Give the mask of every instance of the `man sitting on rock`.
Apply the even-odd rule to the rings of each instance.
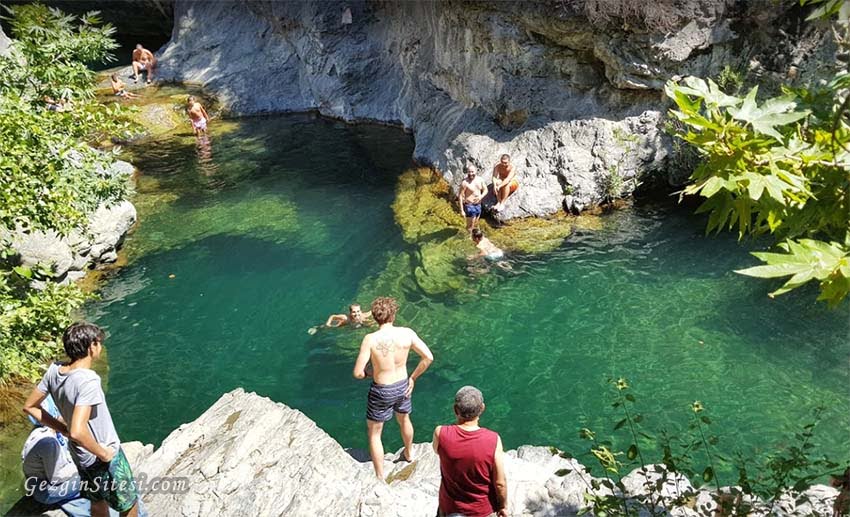
[[[481,201],[487,193],[487,188],[483,180],[477,176],[477,171],[475,166],[471,164],[466,167],[467,176],[462,182],[459,190],[458,197],[461,215],[466,218],[466,226],[468,233],[476,228],[481,215]]]
[[[433,355],[427,346],[412,329],[393,326],[398,307],[394,298],[380,297],[373,301],[371,311],[375,320],[380,326],[378,330],[365,336],[353,369],[353,376],[359,380],[371,375],[373,380],[368,393],[366,417],[370,453],[376,475],[379,479],[384,480],[383,468],[384,454],[381,436],[384,423],[390,420],[394,413],[399,424],[404,447],[404,459],[410,462],[414,429],[409,415],[412,410],[411,396],[417,379],[432,363]],[[411,376],[407,377],[407,359],[411,348],[420,356],[420,361]],[[371,373],[366,369],[369,362],[373,368]]]
[[[468,517],[486,517],[495,513],[500,517],[507,517],[507,490],[502,443],[499,434],[479,426],[479,419],[485,408],[482,392],[474,387],[465,385],[456,393],[454,407],[457,424],[437,426],[434,432],[432,445],[440,460],[441,482],[439,492],[438,516],[461,515]]]
[[[519,184],[516,178],[516,172],[514,167],[510,162],[510,156],[503,153],[498,164],[494,166],[493,173],[493,183],[494,191],[497,201],[493,208],[494,212],[503,210],[508,197],[518,190]]]
[[[132,65],[134,73],[133,80],[137,83],[140,71],[146,71],[147,74],[146,83],[149,84],[153,81],[154,70],[156,66],[156,59],[152,52],[144,48],[141,44],[137,44],[132,53]]]

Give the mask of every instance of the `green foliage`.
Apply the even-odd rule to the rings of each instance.
[[[744,77],[742,73],[728,65],[726,65],[721,71],[717,78],[717,82],[721,89],[737,93],[742,87],[744,83]]]
[[[127,179],[106,173],[114,159],[112,154],[98,151],[89,146],[128,128],[118,106],[106,107],[95,100],[93,83],[94,75],[84,63],[111,59],[109,51],[117,47],[111,36],[115,29],[100,23],[95,12],[78,18],[38,4],[9,7],[12,41],[8,55],[0,56],[0,216],[0,235],[15,231],[54,230],[64,234],[85,223],[88,215],[101,203],[118,200],[127,194]],[[37,376],[43,363],[59,354],[57,338],[86,297],[77,286],[59,286],[39,270],[21,266],[5,241],[0,243],[0,382],[15,376],[33,379]],[[32,281],[37,281],[42,289],[34,289]]]
[[[622,415],[612,428],[612,432],[627,433],[627,447],[625,451],[614,449],[611,440],[602,439],[592,429],[582,428],[578,434],[590,444],[585,456],[602,468],[603,477],[595,478],[588,475],[591,469],[579,474],[587,487],[585,498],[586,506],[581,512],[596,515],[665,515],[676,507],[693,506],[696,492],[681,491],[677,482],[683,476],[691,480],[694,487],[699,487],[698,479],[711,491],[712,506],[720,509],[718,515],[747,515],[760,504],[759,513],[771,513],[780,497],[787,494],[797,497],[819,477],[842,472],[844,467],[815,453],[814,431],[821,418],[822,408],[815,409],[812,421],[803,425],[789,445],[775,448],[763,458],[754,458],[739,452],[733,460],[716,453],[719,438],[710,432],[712,421],[702,403],[696,400],[690,407],[691,420],[685,433],[679,435],[663,430],[655,435],[642,427],[643,415],[636,410],[637,399],[627,381],[622,379],[609,380],[615,395],[611,406]],[[637,468],[644,479],[642,495],[629,494],[622,480],[625,475]],[[718,473],[720,465],[738,472],[737,487],[722,488]],[[714,509],[707,507],[694,508],[700,515],[714,514]],[[661,458],[648,458],[645,452],[651,449],[661,451]],[[569,469],[562,469],[555,473],[561,477],[574,472]],[[566,458],[573,458],[572,454],[556,450],[552,452]],[[664,468],[655,468],[651,464],[663,464]]]
[[[794,276],[772,295],[782,294],[813,279],[820,281],[820,298],[835,306],[850,292],[850,214],[850,128],[846,116],[847,102],[846,90],[850,83],[850,75],[842,70],[826,85],[795,89],[783,88],[783,96],[757,101],[758,87],[753,87],[744,98],[726,94],[714,81],[688,77],[681,83],[669,82],[664,90],[677,106],[670,114],[685,126],[676,135],[696,148],[704,159],[691,174],[692,182],[682,193],[707,198],[697,212],[709,214],[707,232],[737,228],[739,236],[771,234],[785,253],[754,253],[768,266],[740,270],[742,274],[763,277]]]
[[[10,270],[0,270],[0,344],[0,380],[4,380],[14,375],[30,379],[36,379],[41,373],[40,366],[49,360],[61,355],[61,345],[57,339],[70,322],[73,311],[81,306],[86,297],[76,285],[60,286],[53,282],[46,282],[44,290],[38,291],[29,287],[30,279],[34,276],[34,272],[20,266]]]

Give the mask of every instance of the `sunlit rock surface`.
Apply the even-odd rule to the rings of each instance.
[[[400,452],[385,455],[387,483],[377,482],[366,451],[344,449],[303,413],[260,396],[238,389],[224,395],[198,419],[175,430],[153,454],[137,453],[141,460],[136,467],[136,473],[150,479],[160,476],[187,479],[187,490],[177,493],[148,493],[142,495],[151,515],[220,516],[263,515],[432,516],[436,513],[440,479],[439,462],[429,443],[415,444],[413,462],[398,461]],[[586,503],[584,496],[590,490],[594,479],[577,460],[564,458],[545,447],[523,446],[506,454],[510,515],[574,516]],[[828,508],[837,494],[835,489],[816,484],[804,494],[795,494],[783,503],[791,515],[811,515],[810,511]],[[646,472],[636,469],[622,480],[631,505],[646,492],[646,483],[652,484],[661,478],[663,467],[649,465]],[[671,508],[670,515],[702,515],[696,509],[698,496],[688,480],[679,475],[671,475],[663,490],[672,499],[685,492],[693,496],[685,506]],[[752,515],[768,515],[767,505],[754,508]]]
[[[375,120],[404,125],[416,134],[416,157],[437,167],[456,191],[466,162],[476,163],[487,181],[500,154],[509,153],[517,167],[521,188],[507,204],[503,217],[548,216],[565,208],[579,211],[613,195],[628,195],[645,174],[665,167],[670,148],[659,123],[667,105],[660,90],[668,78],[690,74],[715,76],[726,65],[746,69],[747,63],[738,48],[748,48],[749,56],[766,61],[759,65],[764,77],[784,77],[788,63],[807,71],[826,31],[801,35],[800,43],[777,32],[779,28],[801,31],[790,6],[767,10],[719,0],[690,0],[679,2],[592,1],[566,2],[463,2],[448,0],[429,2],[203,2],[178,0],[174,7],[175,23],[171,40],[159,53],[160,78],[199,82],[219,94],[225,109],[244,114],[314,109],[345,120]],[[346,6],[351,8],[351,24],[342,16]]]

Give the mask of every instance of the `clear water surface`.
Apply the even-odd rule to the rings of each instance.
[[[122,439],[158,443],[180,424],[195,419],[223,393],[240,386],[302,410],[345,447],[365,447],[364,416],[367,382],[352,379],[351,368],[364,330],[326,330],[310,336],[306,330],[356,300],[367,305],[375,294],[396,294],[402,306],[398,323],[414,327],[434,351],[437,360],[416,386],[413,417],[418,441],[427,441],[434,425],[452,420],[452,394],[465,383],[481,387],[488,402],[483,424],[499,431],[508,449],[524,444],[554,445],[573,451],[585,449],[577,430],[587,426],[606,436],[617,419],[607,378],[624,377],[631,382],[646,429],[685,429],[691,417],[689,404],[700,399],[711,417],[721,453],[766,452],[788,444],[818,404],[828,407],[815,440],[824,452],[847,459],[850,430],[850,349],[847,305],[832,311],[816,303],[811,289],[768,300],[770,284],[731,273],[754,262],[747,252],[755,245],[738,243],[732,237],[704,238],[702,220],[674,207],[636,206],[606,217],[601,229],[574,233],[558,250],[542,255],[513,258],[513,272],[469,273],[463,290],[439,296],[425,295],[395,259],[407,249],[391,211],[396,179],[411,163],[412,139],[395,129],[347,125],[302,115],[215,123],[209,147],[185,133],[132,148],[140,170],[138,202],[142,223],[127,241],[130,264],[116,273],[103,288],[103,300],[90,306],[87,315],[108,329],[110,366],[108,399]],[[401,445],[395,423],[384,429],[388,451]]]

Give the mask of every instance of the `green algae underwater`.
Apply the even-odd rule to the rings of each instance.
[[[107,329],[110,360],[108,401],[122,440],[159,444],[174,428],[197,417],[225,392],[240,387],[300,409],[345,447],[365,448],[365,382],[352,379],[351,369],[365,329],[307,330],[355,301],[367,306],[375,296],[396,295],[401,305],[398,324],[412,326],[434,351],[436,361],[415,386],[412,416],[419,442],[429,440],[433,426],[451,421],[453,394],[466,383],[481,387],[488,405],[481,423],[500,432],[508,449],[524,444],[551,445],[576,452],[586,449],[577,432],[585,426],[606,437],[617,419],[607,378],[627,377],[634,389],[647,430],[685,430],[692,401],[700,400],[712,418],[720,452],[760,455],[788,444],[817,405],[828,408],[816,434],[818,450],[840,460],[848,457],[850,360],[848,309],[828,310],[806,289],[769,301],[767,283],[731,273],[754,262],[747,253],[759,243],[738,243],[732,237],[704,238],[703,220],[678,207],[640,204],[603,216],[513,223],[505,228],[483,228],[491,239],[508,250],[509,270],[467,258],[476,250],[462,233],[463,222],[449,203],[446,184],[412,163],[413,140],[398,129],[367,125],[353,126],[305,114],[212,121],[208,143],[197,141],[185,121],[125,149],[139,169],[135,199],[141,222],[124,244],[128,264],[110,275],[85,315]],[[401,446],[395,424],[383,432],[387,451]]]
[[[239,386],[302,410],[345,447],[365,447],[364,416],[367,384],[351,378],[352,365],[365,329],[306,330],[355,301],[367,306],[376,295],[393,295],[400,300],[399,324],[412,326],[433,349],[437,360],[416,386],[413,417],[419,440],[427,440],[434,425],[451,420],[453,393],[465,383],[480,386],[489,402],[484,424],[500,431],[508,447],[535,443],[580,451],[579,428],[588,426],[603,434],[620,418],[612,409],[608,377],[627,377],[635,390],[647,429],[686,428],[693,400],[700,400],[715,423],[719,451],[729,455],[738,449],[758,454],[783,446],[817,405],[828,407],[817,434],[823,452],[846,457],[850,345],[846,308],[830,311],[806,291],[769,301],[767,284],[731,272],[752,262],[747,251],[758,243],[740,244],[730,237],[704,238],[703,220],[673,206],[638,205],[604,216],[521,222],[484,232],[508,251],[510,271],[467,259],[476,250],[462,233],[462,221],[448,201],[447,185],[411,163],[411,137],[391,128],[335,122],[307,115],[244,119],[218,131],[213,120],[209,150],[185,134],[133,149],[139,169],[140,226],[126,243],[130,263],[103,286],[102,300],[89,308],[89,315],[110,331],[110,401],[123,438],[158,443],[180,424],[194,419],[225,392]],[[400,445],[397,431],[390,424],[383,434],[389,451]]]

